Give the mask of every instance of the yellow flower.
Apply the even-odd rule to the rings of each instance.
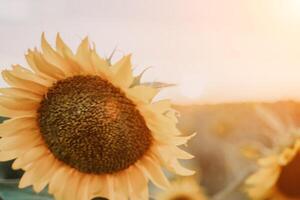
[[[168,100],[153,102],[153,98],[157,93],[159,89],[140,83],[139,76],[133,77],[131,69],[130,55],[124,57],[112,65],[96,53],[95,48],[91,48],[87,38],[82,41],[75,55],[57,34],[55,51],[42,35],[42,53],[36,49],[27,51],[26,59],[33,72],[18,65],[12,66],[12,70],[4,70],[2,73],[4,80],[12,87],[0,89],[0,115],[11,118],[3,123],[0,128],[0,161],[15,159],[12,168],[26,170],[18,186],[22,188],[32,185],[35,191],[39,192],[48,185],[49,191],[57,200],[86,200],[96,197],[103,197],[113,200],[126,199],[139,200],[148,199],[148,179],[157,186],[164,189],[170,185],[161,169],[162,166],[178,174],[185,175],[192,175],[193,171],[183,168],[177,159],[189,159],[193,157],[177,147],[186,143],[191,136],[184,138],[176,127],[177,120],[175,114]]]
[[[286,124],[278,117],[273,113],[262,107],[258,107],[258,113],[262,120],[264,120],[274,131],[271,136],[271,149],[266,149],[262,151],[262,155],[257,161],[258,169],[245,180],[245,187],[246,191],[251,199],[258,200],[263,200],[267,199],[274,200],[295,200],[300,199],[300,192],[299,188],[300,182],[300,145],[299,132],[293,124],[292,122]]]
[[[294,144],[286,148],[278,154],[272,155],[262,158],[258,160],[259,170],[255,173],[250,176],[246,181],[247,192],[251,198],[256,200],[261,199],[283,200],[288,199],[300,199],[300,192],[299,188],[300,182],[300,141],[298,138],[294,143]]]
[[[179,178],[173,181],[169,189],[157,195],[157,200],[207,200],[207,198],[203,190],[197,182],[193,178],[189,177],[187,178]]]

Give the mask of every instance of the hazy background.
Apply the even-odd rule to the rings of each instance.
[[[45,32],[53,45],[56,32],[60,32],[63,37],[74,49],[84,36],[89,35],[91,41],[95,42],[100,53],[107,56],[117,47],[116,58],[132,51],[135,72],[140,72],[144,67],[153,66],[145,76],[145,80],[154,80],[178,83],[178,87],[163,92],[162,96],[170,96],[177,102],[197,101],[204,102],[215,102],[247,100],[274,100],[291,98],[298,99],[300,94],[300,0],[251,0],[247,1],[235,0],[168,0],[164,1],[158,0],[147,1],[133,0],[86,0],[53,0],[49,1],[33,0],[0,0],[0,65],[2,70],[16,63],[26,63],[23,55],[27,49],[39,45],[41,32]]]
[[[108,57],[116,46],[116,59],[127,53],[133,53],[134,72],[139,74],[145,67],[153,66],[144,76],[144,81],[161,81],[179,84],[162,92],[161,97],[171,97],[178,104],[176,108],[181,112],[179,127],[186,135],[196,131],[198,135],[190,142],[189,149],[196,157],[193,162],[201,177],[202,183],[209,195],[213,196],[214,200],[227,199],[243,199],[239,187],[252,168],[254,162],[250,163],[240,154],[241,146],[256,141],[269,146],[269,139],[273,137],[273,130],[257,116],[256,103],[241,103],[241,101],[273,101],[291,99],[295,101],[300,100],[300,0],[154,0],[80,0],[0,0],[0,69],[7,68],[16,63],[25,64],[24,55],[28,48],[40,47],[40,34],[44,31],[52,44],[58,31],[66,41],[74,50],[83,38],[88,35],[101,55]],[[271,110],[280,118],[293,119],[296,125],[300,125],[300,104],[292,101],[261,104]],[[202,105],[211,102],[222,103],[214,105]],[[239,102],[231,104],[221,104],[225,102]],[[4,86],[4,82],[0,80],[0,86]]]

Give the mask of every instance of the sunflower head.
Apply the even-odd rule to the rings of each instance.
[[[170,188],[166,191],[162,192],[157,195],[157,199],[160,200],[207,200],[207,198],[204,191],[193,177],[190,177],[186,178],[178,178],[172,181],[171,184]]]
[[[267,198],[279,200],[292,199],[300,199],[300,193],[299,189],[300,179],[300,173],[299,169],[300,165],[300,141],[298,138],[292,145],[288,146],[281,151],[279,153],[262,158],[259,159],[258,162],[259,169],[246,180],[246,191],[252,199],[265,199]]]
[[[183,137],[176,127],[176,113],[171,107],[170,101],[164,100],[152,102],[159,89],[153,85],[140,83],[140,76],[133,76],[131,70],[131,55],[125,56],[114,64],[98,55],[95,49],[90,47],[87,37],[83,40],[75,54],[57,34],[56,49],[52,48],[43,35],[42,40],[42,52],[36,49],[28,51],[26,58],[31,70],[25,68],[19,65],[14,65],[11,70],[4,70],[1,74],[10,87],[0,89],[0,115],[11,118],[0,126],[0,160],[4,161],[14,159],[13,168],[26,170],[20,182],[20,188],[32,185],[38,193],[49,184],[49,192],[59,199],[69,200],[73,199],[88,200],[94,197],[113,199],[127,198],[134,199],[148,199],[147,184],[149,179],[156,185],[162,188],[168,187],[169,183],[162,171],[162,166],[178,174],[185,175],[190,175],[194,172],[184,168],[179,164],[178,159],[191,159],[191,155],[178,148],[179,145],[185,144],[190,137]]]
[[[82,172],[98,174],[107,173],[113,173],[127,168],[143,156],[150,146],[152,141],[152,137],[149,129],[146,124],[144,119],[136,108],[135,104],[118,88],[115,87],[107,81],[102,79],[98,76],[86,75],[79,75],[56,82],[47,92],[47,97],[42,99],[38,112],[38,124],[45,142],[57,158]]]
[[[245,189],[251,199],[263,200],[266,199],[283,200],[288,199],[292,200],[295,199],[300,199],[299,185],[300,183],[300,172],[298,169],[300,166],[300,146],[299,131],[290,118],[287,123],[281,119],[285,116],[280,116],[280,117],[268,109],[262,106],[256,106],[258,116],[262,119],[271,130],[270,138],[270,147],[259,146],[253,149],[259,150],[259,153],[251,158],[256,158],[257,164],[257,170],[247,178],[245,182]]]

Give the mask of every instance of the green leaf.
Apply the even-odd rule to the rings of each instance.
[[[21,189],[18,188],[19,179],[0,179],[0,196],[2,199],[3,200],[53,200],[53,198],[48,194],[46,189],[38,194],[34,192],[31,188]]]

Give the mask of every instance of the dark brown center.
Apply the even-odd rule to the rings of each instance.
[[[179,195],[170,199],[171,200],[194,200],[187,195],[181,194],[183,195]]]
[[[300,199],[300,154],[298,153],[288,165],[284,166],[278,180],[277,185],[278,188],[281,193],[286,196],[291,198]]]
[[[127,168],[141,158],[150,147],[152,139],[150,131],[147,127],[143,117],[136,108],[135,104],[125,96],[123,92],[107,81],[97,76],[90,75],[86,76],[79,75],[59,81],[50,88],[41,102],[38,112],[38,122],[41,133],[48,147],[57,159],[82,172],[96,174],[113,173]]]

